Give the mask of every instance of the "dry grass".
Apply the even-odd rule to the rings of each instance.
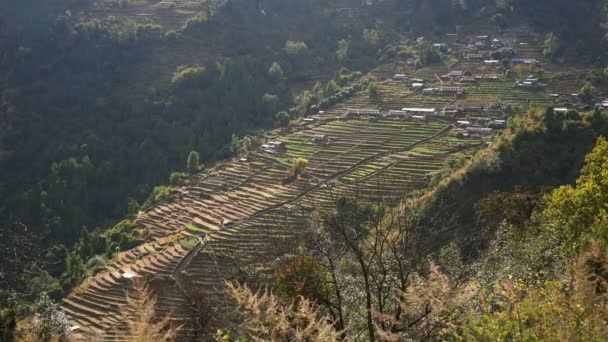
[[[122,310],[124,319],[127,323],[128,329],[127,334],[129,337],[129,341],[136,342],[161,341],[176,341],[180,327],[173,327],[167,317],[157,320],[155,316],[156,297],[151,292],[147,284],[140,280],[136,280],[134,284],[133,288],[127,296],[127,301]]]
[[[227,294],[237,303],[239,312],[243,315],[244,323],[241,327],[245,336],[246,340],[263,341],[336,341],[340,339],[340,333],[335,330],[327,317],[322,316],[314,304],[303,298],[298,298],[287,305],[283,305],[273,293],[267,290],[254,293],[248,287],[235,283],[227,282],[226,287]]]

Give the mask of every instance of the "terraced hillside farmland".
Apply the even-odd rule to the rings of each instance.
[[[120,309],[132,277],[159,278],[163,286],[158,287],[159,313],[170,313],[175,320],[180,320],[184,283],[191,283],[204,290],[217,311],[224,305],[223,288],[225,279],[251,279],[253,273],[262,285],[272,261],[290,251],[296,234],[306,229],[312,211],[330,209],[341,196],[357,196],[372,201],[380,200],[395,203],[412,191],[423,189],[432,174],[442,169],[459,154],[478,149],[479,140],[463,140],[448,136],[451,126],[445,123],[429,122],[348,120],[327,122],[312,129],[301,130],[281,137],[288,145],[284,154],[252,153],[247,162],[229,161],[217,165],[205,173],[192,177],[187,186],[175,190],[171,198],[139,214],[137,221],[151,243],[119,255],[105,270],[89,280],[64,301],[64,308],[73,322],[85,334],[104,334],[113,339],[120,339],[115,327],[120,325]],[[295,156],[309,158],[309,172],[295,181],[287,181],[288,165]],[[329,140],[323,144],[313,142],[312,137],[325,134]]]
[[[131,251],[121,253],[104,271],[89,279],[63,302],[66,312],[83,337],[104,335],[113,340],[121,340],[120,309],[133,278],[150,279],[159,298],[157,313],[168,315],[178,322],[184,321],[184,302],[190,287],[203,292],[214,317],[211,328],[229,326],[232,304],[224,297],[225,280],[245,281],[252,286],[269,284],[275,261],[297,248],[298,237],[314,224],[315,213],[335,208],[336,201],[345,196],[396,206],[406,197],[420,194],[451,171],[461,158],[471,155],[487,144],[495,126],[503,127],[508,116],[526,112],[528,108],[562,104],[581,83],[581,69],[558,73],[549,67],[541,79],[543,85],[532,89],[514,87],[515,76],[507,77],[500,66],[487,66],[483,62],[461,61],[450,66],[440,65],[407,70],[413,75],[424,79],[425,87],[452,85],[467,90],[452,96],[414,89],[405,83],[388,80],[393,68],[404,68],[399,63],[382,66],[371,73],[380,76],[377,95],[357,94],[299,124],[265,133],[266,144],[249,153],[248,158],[221,162],[203,173],[191,176],[183,186],[173,190],[169,197],[139,213],[136,222],[148,243]],[[458,67],[479,77],[470,82],[440,77]],[[288,176],[292,164],[298,157],[308,160],[306,173],[296,179]],[[347,109],[369,109],[373,118],[348,118]],[[540,47],[527,45],[524,55],[541,58],[535,51]],[[412,113],[398,119],[385,115],[391,110]],[[182,333],[186,336],[195,334],[196,327],[185,326]],[[283,149],[268,148],[271,141],[285,145]],[[433,113],[425,116],[414,113]]]
[[[211,0],[182,0],[160,1],[129,0],[127,1],[103,0],[94,3],[91,8],[87,10],[85,19],[98,18],[104,18],[110,16],[132,19],[141,22],[147,22],[161,25],[168,28],[176,29],[182,26],[188,19],[200,14],[205,15],[212,13],[225,1]]]

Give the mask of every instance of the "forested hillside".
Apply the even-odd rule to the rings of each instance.
[[[273,287],[284,311],[303,309],[289,301],[301,296],[318,317],[329,316],[328,339],[351,339],[356,335],[380,339],[457,339],[512,338],[569,339],[540,330],[532,318],[516,333],[513,327],[521,319],[497,307],[508,305],[531,317],[539,314],[559,326],[555,312],[584,306],[589,320],[567,315],[564,325],[581,325],[601,336],[601,311],[586,300],[604,292],[572,289],[572,297],[585,296],[585,302],[544,293],[561,290],[562,273],[583,283],[586,273],[576,273],[592,259],[598,288],[604,286],[605,190],[602,180],[608,123],[601,102],[608,84],[607,35],[608,5],[607,1],[524,0],[225,0],[162,1],[150,0],[27,0],[0,3],[0,258],[0,318],[0,342],[15,316],[26,320],[38,308],[67,297],[64,307],[69,319],[77,317],[102,333],[122,307],[113,290],[130,286],[113,278],[126,267],[152,278],[152,292],[167,284],[175,292],[159,293],[157,309],[177,322],[184,318],[170,313],[195,299],[178,297],[191,286],[205,290],[205,312],[214,310],[223,319],[205,319],[205,327],[186,326],[180,336],[210,333],[209,327],[220,328],[218,339],[232,334],[266,339],[255,309],[246,306],[256,296],[232,282],[226,296],[224,279]],[[344,124],[350,108],[390,111],[432,106],[443,112],[468,111],[465,118],[441,117],[429,123],[399,124],[374,118]],[[462,122],[478,124],[485,114],[498,122],[492,139],[471,140]],[[485,313],[481,296],[470,296],[469,285],[505,300]],[[403,73],[426,89],[405,89],[386,80]],[[501,47],[469,53],[470,46],[500,34]],[[242,317],[222,316],[227,295],[240,305]],[[210,256],[233,273],[216,273],[218,283],[203,277],[215,271],[207,262]],[[444,306],[406,308],[415,296]],[[111,304],[85,291],[93,279]],[[108,318],[91,318],[86,305],[112,313]],[[521,90],[517,84],[531,79],[544,89]],[[287,143],[286,154],[271,154],[272,143]],[[445,85],[462,88],[458,95],[441,97]],[[420,294],[427,282],[448,292]],[[453,70],[473,71],[474,76],[458,78],[449,76]],[[525,301],[545,302],[540,314]],[[236,259],[250,260],[255,271],[237,263]],[[541,65],[515,65],[515,57]],[[282,248],[268,247],[275,237]],[[251,239],[252,226],[261,234]]]

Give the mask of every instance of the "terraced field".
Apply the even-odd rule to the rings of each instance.
[[[225,279],[250,279],[253,273],[261,285],[272,261],[293,249],[294,236],[308,225],[311,211],[330,209],[341,196],[356,196],[372,201],[381,200],[396,203],[411,191],[424,188],[429,176],[441,169],[457,154],[475,150],[480,145],[478,140],[462,140],[446,136],[452,126],[439,122],[428,122],[348,120],[334,121],[281,137],[288,145],[284,154],[252,153],[248,162],[229,161],[221,163],[205,173],[192,177],[188,185],[176,190],[171,198],[138,215],[137,222],[150,238],[150,243],[119,255],[105,270],[85,282],[81,288],[66,299],[63,305],[70,318],[84,333],[104,334],[111,339],[120,339],[122,329],[120,311],[132,277],[160,277],[164,285],[157,287],[159,313],[169,314],[178,322],[181,316],[178,312],[183,304],[182,286],[185,280],[205,290],[217,311],[223,308],[223,287]],[[294,181],[286,181],[288,166],[295,157],[309,158],[309,173]],[[327,144],[314,144],[312,136],[326,134],[330,139]]]
[[[91,335],[114,340],[122,340],[126,328],[123,313],[123,309],[126,302],[126,293],[132,285],[132,279],[144,277],[148,279],[165,280],[172,278],[175,269],[180,262],[196,244],[196,238],[184,232],[170,235],[160,238],[131,250],[120,253],[107,265],[103,271],[90,278],[63,301],[63,309],[71,320],[73,325],[82,329],[82,339],[89,339]],[[152,287],[161,293],[158,314],[167,314],[179,321],[179,314],[183,299],[178,286],[173,281],[170,287],[155,286],[155,282],[151,282]]]

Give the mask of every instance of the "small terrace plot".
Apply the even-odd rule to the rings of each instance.
[[[165,289],[157,288],[152,283],[152,288],[159,296],[157,312],[162,313],[171,313],[178,312],[182,304],[182,298],[179,293],[179,287],[174,283],[173,273],[179,263],[190,251],[193,247],[196,239],[187,235],[175,234],[138,247],[126,252],[119,253],[103,270],[87,280],[63,301],[62,307],[74,325],[79,327],[79,337],[86,341],[94,336],[102,336],[114,340],[123,340],[126,327],[122,311],[126,301],[126,297],[133,284],[132,280],[144,277],[149,278],[164,279],[171,285]]]

